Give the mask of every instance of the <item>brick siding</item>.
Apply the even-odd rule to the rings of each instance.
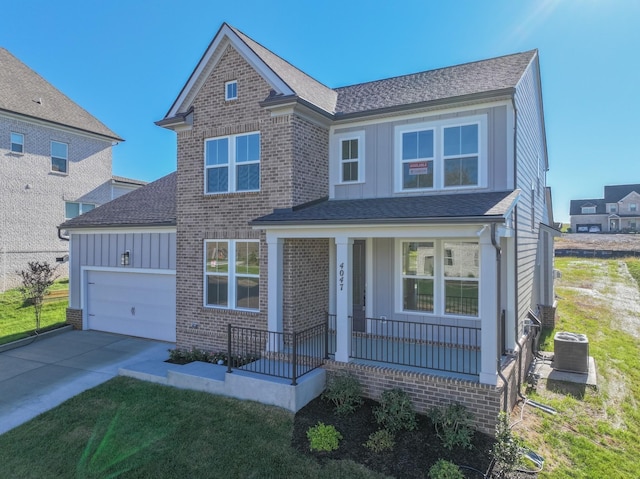
[[[177,305],[177,348],[225,349],[227,324],[267,329],[267,248],[264,234],[248,226],[251,220],[270,213],[276,208],[287,208],[328,194],[328,131],[292,114],[274,117],[258,104],[269,95],[271,87],[244,59],[232,46],[224,44],[218,64],[202,85],[193,102],[194,115],[192,129],[178,133],[176,299]],[[204,307],[203,247],[205,239],[260,239],[260,312],[237,311]],[[204,143],[207,138],[259,131],[261,137],[260,192],[204,195]],[[313,317],[328,304],[328,291],[308,299],[308,293],[327,290],[328,266],[328,248],[312,241],[303,245],[303,250],[288,253],[284,274],[297,297],[297,305],[290,299],[287,310],[289,325],[307,324],[304,318]],[[224,101],[224,82],[236,79],[238,86],[238,99],[230,101]]]
[[[2,187],[0,191],[0,202],[2,206],[0,236],[0,291],[18,286],[19,278],[16,272],[25,269],[28,261],[40,261],[55,264],[56,258],[69,254],[68,242],[58,239],[56,227],[65,220],[65,201],[83,201],[96,204],[104,203],[110,199],[110,183],[112,172],[111,142],[16,119],[0,116],[0,169],[2,173]],[[51,172],[50,143],[53,139],[68,144],[68,175]],[[10,132],[24,134],[24,154],[18,154],[10,152]],[[68,275],[67,264],[61,264],[57,273],[63,277]]]
[[[66,322],[73,326],[73,329],[82,330],[82,319],[83,309],[66,308]]]

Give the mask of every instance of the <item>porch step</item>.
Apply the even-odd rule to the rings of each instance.
[[[180,370],[169,370],[167,376],[167,384],[178,388],[194,390],[216,394],[225,395],[225,378],[227,367],[203,362],[193,362],[185,365]]]

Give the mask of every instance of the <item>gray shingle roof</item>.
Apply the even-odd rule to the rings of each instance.
[[[5,49],[0,47],[0,110],[11,112],[96,134],[115,140],[122,141],[120,137],[97,119],[70,99]]]
[[[570,200],[570,215],[573,216],[578,215],[582,215],[582,207],[585,206],[596,206],[596,213],[590,213],[593,214],[606,214],[606,202],[602,199],[580,199],[578,200]]]
[[[338,96],[336,114],[350,114],[446,99],[514,88],[537,53],[536,49],[520,53],[402,76],[344,87],[336,89]]]
[[[620,201],[632,192],[636,192],[640,194],[640,184],[629,184],[623,185],[604,186],[604,199],[606,203],[614,203]]]
[[[127,194],[111,201],[75,218],[68,220],[59,227],[62,229],[131,226],[171,226],[176,224],[176,173],[174,172]]]
[[[261,217],[253,221],[253,225],[261,226],[319,224],[390,223],[432,223],[457,221],[462,222],[476,222],[501,221],[514,205],[520,190],[513,191],[402,197],[349,200],[327,200],[306,206],[290,209],[275,210],[274,213]]]

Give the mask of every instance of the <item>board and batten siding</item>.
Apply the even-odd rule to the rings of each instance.
[[[339,159],[337,155],[338,147],[333,139],[330,155],[330,181],[333,188],[333,199],[358,199],[412,195],[424,195],[425,191],[396,193],[394,187],[394,179],[396,170],[394,152],[395,127],[402,125],[435,122],[458,118],[463,121],[468,117],[487,115],[487,187],[477,188],[482,191],[504,191],[510,189],[512,183],[507,173],[508,169],[507,163],[510,156],[507,151],[507,106],[499,106],[491,108],[476,109],[453,113],[434,115],[402,120],[388,121],[360,126],[339,128],[334,131],[334,135],[365,131],[365,146],[364,150],[365,174],[364,182],[352,184],[339,184]],[[445,189],[429,191],[425,194],[456,193],[454,187]],[[472,192],[465,187],[464,192]]]
[[[81,309],[80,298],[81,280],[82,282],[81,268],[88,266],[115,268],[120,268],[124,271],[132,269],[168,270],[176,271],[176,232],[114,232],[111,233],[71,234],[70,243],[69,277],[70,285],[70,298],[69,307]],[[129,250],[130,265],[126,266],[121,265],[121,255]]]
[[[517,235],[516,244],[517,266],[517,303],[518,329],[516,339],[523,333],[524,320],[530,307],[535,311],[540,300],[539,295],[538,281],[544,280],[541,276],[539,254],[543,253],[538,245],[540,223],[546,220],[546,211],[545,198],[547,154],[545,146],[542,100],[539,82],[538,62],[535,58],[527,69],[516,88],[515,98],[516,114],[516,187],[522,191],[516,209],[516,221]]]

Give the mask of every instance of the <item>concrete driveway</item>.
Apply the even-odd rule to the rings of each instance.
[[[100,384],[118,375],[119,369],[145,361],[163,361],[168,358],[168,349],[175,348],[174,344],[92,331],[67,331],[56,335],[41,337],[27,345],[0,352],[0,434],[20,425],[76,395]]]

